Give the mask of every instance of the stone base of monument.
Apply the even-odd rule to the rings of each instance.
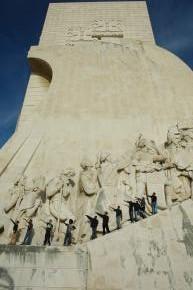
[[[86,250],[80,249],[73,249],[61,247],[61,248],[52,247],[24,246],[14,246],[0,245],[0,289],[49,289],[66,289],[71,290],[86,289],[87,265],[87,254]]]
[[[172,207],[171,209],[163,211],[154,216],[148,218],[135,224],[127,224],[124,228],[89,242],[82,246],[71,247],[67,248],[27,246],[14,246],[0,245],[0,289],[54,289],[77,290],[144,290],[148,289],[152,290],[156,289],[163,290],[173,289],[178,290],[193,290],[193,200],[188,200],[180,204]]]

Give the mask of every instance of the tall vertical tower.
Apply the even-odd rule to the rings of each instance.
[[[186,118],[192,116],[193,100],[193,92],[192,71],[178,58],[155,44],[146,5],[143,1],[124,2],[61,3],[50,4],[38,46],[31,47],[28,56],[31,67],[31,73],[22,110],[19,118],[16,132],[0,151],[1,190],[8,188],[15,177],[22,172],[31,175],[40,172],[49,178],[57,173],[65,166],[72,166],[78,171],[81,160],[86,156],[93,159],[101,149],[109,151],[116,156],[128,149],[135,138],[140,132],[158,142],[164,142],[167,128],[181,117]]]
[[[192,161],[190,157],[193,153],[193,78],[192,71],[180,59],[155,44],[145,1],[54,3],[49,6],[39,44],[30,48],[28,59],[31,66],[31,73],[23,105],[15,133],[0,151],[0,243],[9,243],[10,218],[20,220],[21,229],[20,244],[25,233],[26,219],[33,218],[35,232],[32,245],[42,245],[45,224],[52,218],[55,228],[54,245],[61,246],[64,240],[65,218],[76,219],[75,239],[77,243],[88,240],[90,230],[84,215],[102,214],[108,210],[110,219],[110,229],[116,229],[113,207],[123,204],[125,196],[129,199],[143,197],[151,212],[148,196],[156,190],[160,209],[165,209],[174,202],[183,201],[193,195]],[[192,289],[192,226],[188,216],[192,217],[192,202],[189,200],[183,204],[161,214],[134,225],[128,230],[128,210],[124,206],[123,217],[124,229],[90,243],[85,243],[79,252],[52,248],[48,251],[41,247],[15,248],[0,247],[1,264],[11,268],[11,273],[15,278],[16,289],[34,289],[119,290],[162,289]],[[170,131],[170,140],[162,146],[165,141],[167,128],[181,119],[189,119],[190,122],[182,122]],[[14,284],[6,269],[0,267],[0,278],[5,277],[6,283]],[[173,189],[173,200],[165,189]],[[147,139],[140,137],[135,141],[141,132]],[[102,232],[101,223],[98,229]]]
[[[7,186],[21,172],[31,175],[38,172],[45,174],[49,178],[66,166],[71,166],[79,170],[79,164],[86,154],[93,159],[100,150],[107,150],[116,155],[128,149],[129,145],[136,137],[141,132],[150,138],[154,139],[158,142],[163,142],[167,127],[172,124],[181,117],[186,118],[191,117],[193,105],[193,86],[191,70],[175,56],[163,49],[155,45],[145,1],[118,2],[64,3],[50,4],[38,46],[31,47],[28,57],[31,67],[31,73],[22,110],[19,118],[16,132],[2,149],[0,153],[1,162],[0,166],[2,183]]]

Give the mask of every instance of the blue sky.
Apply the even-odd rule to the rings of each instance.
[[[66,1],[30,0],[1,0],[0,13],[0,102],[0,147],[4,144],[14,131],[19,112],[20,112],[29,76],[29,68],[27,60],[27,53],[31,45],[37,45],[39,40],[49,2],[64,2]],[[193,69],[193,0],[147,0],[147,4],[154,33],[157,44],[173,52],[182,59]]]

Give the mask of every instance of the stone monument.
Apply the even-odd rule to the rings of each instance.
[[[31,68],[31,73],[22,109],[18,121],[16,131],[0,151],[0,242],[1,260],[0,277],[4,286],[14,289],[57,289],[121,290],[132,289],[193,289],[193,246],[192,242],[193,174],[193,79],[192,70],[173,54],[156,45],[145,2],[141,1],[64,3],[50,3],[39,44],[30,48],[28,58]],[[89,242],[90,228],[85,215],[93,216],[108,211],[110,231],[116,230],[115,213],[112,209],[120,205],[123,212],[122,224],[124,228],[119,231]],[[147,217],[151,215],[151,205],[149,197],[154,192],[158,193],[158,215],[148,218],[133,225],[128,224],[128,208],[124,206],[124,200],[145,199]],[[65,219],[74,219],[76,227],[73,236],[73,246],[68,249],[61,248],[66,230]],[[53,223],[52,247],[48,249],[42,248],[46,223],[51,219]],[[19,246],[25,234],[28,219],[33,219],[34,231],[31,246]],[[19,235],[15,240],[16,246],[8,246],[13,225],[10,219],[19,222]],[[187,260],[182,270],[179,274],[182,258]],[[98,228],[98,235],[102,235],[101,221]],[[24,268],[26,275],[22,276]]]

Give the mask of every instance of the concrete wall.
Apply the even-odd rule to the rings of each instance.
[[[128,226],[121,230],[89,243],[88,242],[89,264],[87,290],[193,290],[193,202],[189,200],[180,205],[172,208],[173,209],[161,212],[155,216],[146,219],[133,225]]]
[[[21,290],[26,289],[30,290],[34,289],[43,290],[51,289],[53,290],[57,289],[70,290],[86,290],[87,261],[87,253],[81,250],[76,251],[63,248],[57,248],[51,247],[49,248],[28,246],[8,246],[0,245],[0,289]]]
[[[9,286],[11,290],[34,289],[94,290],[193,290],[193,201],[189,200],[179,205],[175,206],[169,210],[166,210],[135,224],[128,224],[124,228],[89,242],[81,247],[76,249],[47,247],[21,246],[12,246],[0,245],[0,289],[6,289],[2,285]]]

